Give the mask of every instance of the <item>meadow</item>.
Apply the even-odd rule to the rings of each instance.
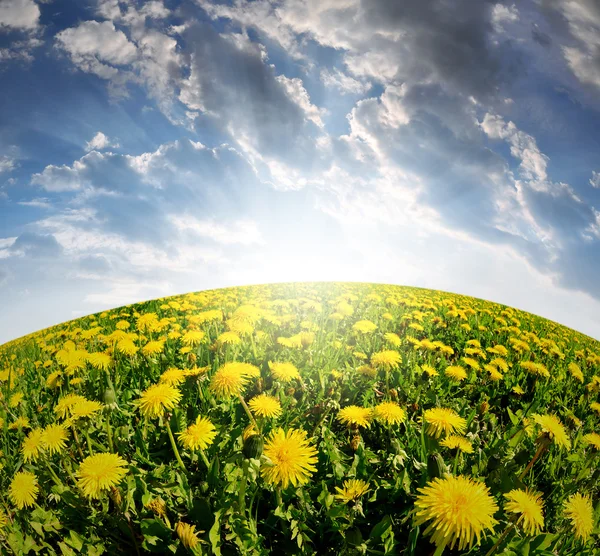
[[[67,322],[0,346],[0,551],[7,554],[99,555],[104,554],[229,554],[513,555],[600,555],[600,342],[555,323],[496,303],[437,291],[388,285],[351,283],[291,283],[212,290],[139,303]]]

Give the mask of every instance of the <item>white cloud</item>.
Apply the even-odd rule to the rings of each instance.
[[[191,215],[172,215],[170,218],[175,228],[180,231],[190,231],[199,236],[211,239],[217,243],[225,245],[236,244],[246,245],[259,244],[265,244],[256,222],[249,220],[241,220],[230,222],[219,222],[214,219],[205,219],[201,220]]]
[[[38,6],[33,0],[3,0],[0,3],[0,28],[5,27],[12,29],[30,31],[36,29],[39,23],[40,11]]]
[[[85,147],[87,151],[96,150],[102,150],[110,147],[117,148],[119,147],[119,144],[110,140],[104,133],[98,131],[92,139],[88,142],[86,142],[86,147]]]
[[[18,204],[24,206],[39,208],[48,209],[52,208],[52,202],[47,198],[36,198],[26,201],[19,201]]]
[[[592,176],[589,181],[590,185],[595,188],[600,188],[600,172],[592,171]]]
[[[284,88],[289,97],[304,111],[306,119],[311,121],[319,127],[321,128],[325,127],[320,117],[326,112],[324,110],[312,104],[311,104],[309,95],[305,88],[301,79],[299,78],[288,78],[283,75],[277,75],[276,79]]]
[[[513,23],[519,20],[519,12],[515,5],[509,6],[497,2],[492,9],[492,24],[496,32],[501,33],[504,29],[504,24],[508,24]]]
[[[72,168],[66,165],[59,166],[49,165],[40,173],[36,173],[32,175],[31,182],[34,185],[38,185],[47,191],[55,192],[74,191],[80,189],[82,185],[79,173],[82,165],[81,161],[76,161]]]
[[[83,71],[95,74],[104,79],[116,79],[119,73],[119,67],[132,63],[137,57],[137,51],[136,47],[121,30],[116,29],[113,23],[109,21],[98,22],[94,21],[85,21],[75,27],[64,30],[58,33],[55,38],[58,46],[69,54],[73,63]]]
[[[16,166],[15,160],[13,158],[6,156],[1,156],[0,159],[0,173],[9,172],[13,170]]]
[[[337,69],[332,72],[327,69],[323,69],[320,74],[321,79],[327,87],[334,88],[343,94],[350,94],[363,95],[372,87],[371,83],[357,80]]]

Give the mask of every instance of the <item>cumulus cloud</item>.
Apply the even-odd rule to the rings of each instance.
[[[37,28],[39,23],[40,11],[38,5],[32,0],[3,0],[0,4],[0,29],[4,28],[29,31]]]
[[[589,181],[590,185],[595,188],[600,188],[600,172],[592,171],[592,176]]]
[[[0,159],[0,173],[9,172],[10,172],[16,167],[16,163],[14,158],[7,156],[1,156]]]
[[[322,82],[328,87],[336,89],[343,94],[352,94],[361,95],[367,92],[372,86],[370,82],[366,82],[360,81],[346,74],[338,69],[334,69],[333,72],[327,69],[323,69],[320,74]]]
[[[96,150],[101,150],[112,147],[113,148],[118,148],[119,144],[110,140],[104,133],[98,131],[90,141],[86,143],[85,147],[87,151]]]

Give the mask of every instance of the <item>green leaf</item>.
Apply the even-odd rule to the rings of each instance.
[[[380,539],[392,526],[392,521],[389,515],[385,515],[381,521],[374,526],[368,538],[373,540]]]

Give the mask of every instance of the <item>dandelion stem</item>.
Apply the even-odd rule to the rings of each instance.
[[[74,426],[73,428],[73,434],[76,444],[79,454],[83,460],[84,456],[85,457],[81,448],[81,446],[77,432],[76,428]]]
[[[242,466],[242,471],[243,473],[241,482],[240,487],[238,500],[239,510],[241,515],[244,515],[245,509],[245,495],[247,483],[249,464],[249,460],[244,458]]]
[[[114,454],[114,449],[112,433],[112,429],[110,423],[110,418],[107,414],[106,421],[106,426],[107,436],[109,447],[110,452]]]
[[[252,424],[258,432],[260,430],[255,420],[246,403],[241,394],[238,394],[239,399],[242,405]]]
[[[518,478],[521,482],[535,463],[541,456],[548,446],[548,442],[544,440],[540,444],[534,456],[525,469]]]
[[[55,482],[58,486],[62,486],[62,483],[58,476],[55,473],[51,467],[50,463],[46,458],[45,463],[47,468],[50,474]]]
[[[171,444],[178,463],[182,470],[187,473],[187,470],[182,460],[177,447],[168,419],[165,419],[165,424]]]
[[[204,451],[200,448],[199,450],[200,454],[201,457],[208,470],[210,469],[210,464]]]
[[[515,522],[511,522],[508,526],[503,532],[497,541],[491,549],[487,552],[485,556],[492,556],[496,552],[498,548],[505,539],[510,532],[515,526]],[[521,522],[522,516],[518,519],[517,523]]]

